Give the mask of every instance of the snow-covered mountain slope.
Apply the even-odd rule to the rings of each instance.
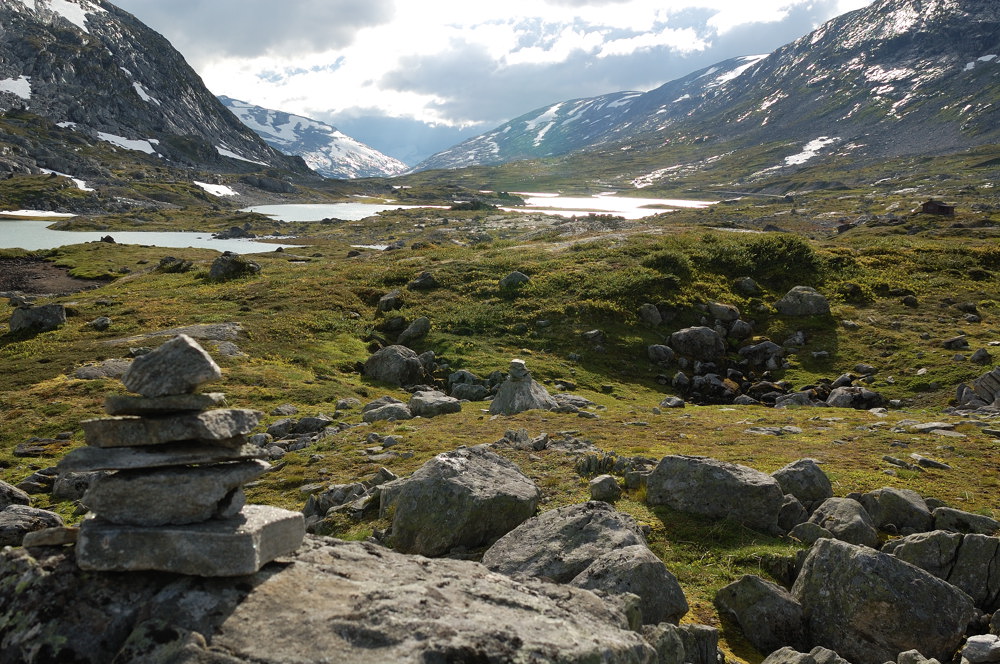
[[[205,87],[200,78],[165,38],[106,0],[3,0],[0,4],[0,111],[24,110],[68,128],[88,140],[104,141],[121,149],[136,150],[161,158],[166,165],[257,171],[261,166],[308,173],[303,161],[278,153],[238,120]],[[73,159],[71,149],[62,158]]]
[[[575,132],[569,111],[576,103],[598,109],[595,100],[564,102],[529,114],[426,160],[417,169],[500,163],[513,160],[583,151],[613,159],[613,167],[625,171],[635,162],[635,174],[651,185],[655,179],[648,165],[660,161],[665,170],[680,149],[690,158],[706,159],[750,145],[788,144],[788,156],[847,154],[858,160],[949,152],[1000,141],[1000,4],[994,0],[878,0],[869,6],[835,18],[809,34],[767,55],[732,59],[643,93],[619,93],[595,99],[617,99],[628,102],[609,110],[606,103],[587,129],[568,139],[564,135]],[[810,159],[798,158],[774,166],[797,167]],[[545,115],[557,121],[541,135]],[[504,147],[511,144],[533,148],[518,152]]]
[[[225,96],[219,96],[221,102],[244,123],[272,147],[286,154],[300,156],[316,172],[326,177],[344,179],[393,176],[408,170],[407,165],[374,149],[344,134],[331,125],[304,117],[261,107]]]

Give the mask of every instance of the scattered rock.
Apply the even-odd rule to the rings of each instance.
[[[261,273],[261,265],[233,252],[226,251],[212,262],[209,272],[208,279],[212,281],[227,281],[252,276]]]
[[[30,505],[30,497],[27,493],[20,489],[1,480],[0,481],[0,509],[4,509],[11,505]]]
[[[444,414],[456,413],[461,411],[461,402],[456,398],[450,397],[441,392],[433,391],[419,391],[414,393],[408,404],[409,409],[413,416],[428,417],[433,417]]]
[[[424,381],[426,372],[416,353],[407,347],[399,345],[392,345],[375,352],[364,364],[364,375],[372,380],[396,386],[416,385]]]
[[[707,327],[691,327],[674,332],[670,337],[669,346],[678,354],[694,359],[704,361],[712,361],[720,359],[725,355],[726,348],[724,340],[714,329]]]
[[[63,526],[62,518],[57,514],[49,511],[15,503],[0,509],[0,547],[7,546],[21,546],[23,538],[28,533],[52,527],[58,527]]]
[[[1000,532],[1000,522],[984,515],[980,515],[946,507],[938,507],[932,511],[934,529],[962,533],[975,533],[987,535],[994,535]]]
[[[426,463],[411,476],[385,484],[381,488],[380,515],[392,515],[391,540],[395,549],[402,552],[433,556],[442,555],[457,547],[476,548],[491,544],[533,515],[541,498],[541,491],[516,466],[483,446],[476,446],[438,455]]]
[[[649,476],[647,483],[647,502],[651,505],[666,505],[679,511],[717,518],[730,518],[751,528],[767,533],[778,532],[777,520],[784,500],[784,493],[776,480],[765,473],[743,466],[704,457],[686,456],[665,456]]]
[[[515,271],[502,278],[499,282],[500,289],[509,289],[518,287],[526,283],[530,282],[530,277],[522,272]]]
[[[933,525],[933,518],[924,501],[914,490],[886,487],[867,493],[861,497],[861,503],[877,528],[885,530],[890,524],[899,532],[922,532],[931,529]]]
[[[804,619],[803,608],[790,593],[774,584],[752,575],[745,575],[737,581],[719,590],[715,597],[714,602],[720,614],[730,616],[739,626],[747,640],[761,652],[771,652],[783,646],[805,647]]]
[[[878,535],[870,516],[865,510],[861,503],[853,499],[832,497],[826,500],[813,512],[810,521],[826,529],[837,539],[856,545],[878,548],[880,544]]]
[[[23,305],[16,308],[11,316],[9,324],[11,333],[38,333],[56,330],[66,323],[66,311],[64,306],[60,304],[51,304],[38,306]]]
[[[788,293],[774,304],[775,309],[781,314],[789,316],[826,316],[830,314],[830,307],[826,298],[820,293],[812,288],[804,286],[795,286]]]
[[[431,328],[431,323],[428,317],[423,316],[414,320],[399,336],[397,340],[397,344],[403,346],[407,346],[420,339],[424,338],[429,332]]]
[[[604,474],[593,478],[589,483],[589,490],[592,500],[608,502],[613,502],[621,496],[621,488],[615,478],[610,475]]]
[[[811,510],[827,499],[833,497],[833,491],[831,483],[826,475],[815,460],[806,458],[797,460],[776,471],[772,475],[779,485],[783,493],[795,496],[807,509]]]

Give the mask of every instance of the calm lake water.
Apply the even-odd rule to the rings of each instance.
[[[109,234],[117,243],[155,246],[167,248],[202,248],[241,253],[261,253],[273,251],[280,246],[288,247],[293,245],[260,242],[244,239],[222,240],[213,239],[210,232],[68,231],[54,230],[47,228],[53,220],[0,220],[0,248],[19,248],[32,251],[50,249],[68,245],[97,241]]]
[[[611,214],[633,220],[680,208],[706,208],[715,202],[688,200],[648,198],[620,197],[605,193],[591,196],[565,196],[549,193],[516,192],[525,200],[526,208],[503,208],[506,210],[524,212],[541,212],[563,216],[584,216],[589,213],[602,214]]]
[[[357,221],[374,215],[381,211],[401,209],[411,209],[419,207],[437,207],[435,206],[419,206],[392,204],[377,204],[348,202],[331,204],[285,204],[253,206],[242,210],[246,212],[254,212],[266,215],[285,222],[305,222],[318,221],[329,218],[350,221]]]

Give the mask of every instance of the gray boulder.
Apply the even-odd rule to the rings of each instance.
[[[408,406],[402,403],[390,403],[382,406],[370,409],[363,412],[362,418],[364,422],[372,423],[378,421],[408,420],[414,417]]]
[[[663,317],[656,305],[649,303],[645,303],[639,307],[639,316],[642,321],[649,326],[654,327],[661,325],[663,322]]]
[[[655,625],[642,625],[641,632],[644,638],[656,651],[656,657],[653,661],[657,664],[683,664],[687,661],[681,629],[673,624],[665,622]]]
[[[391,540],[394,548],[401,552],[433,556],[442,555],[457,547],[476,548],[491,544],[533,515],[542,496],[537,486],[514,465],[483,446],[478,446],[441,454],[427,462],[411,476],[381,485],[380,516],[392,516]]]
[[[477,401],[484,401],[490,394],[489,390],[486,386],[478,384],[460,383],[451,388],[451,396],[458,400]]]
[[[938,507],[931,512],[934,520],[933,529],[938,530],[943,530],[962,533],[976,533],[988,535],[994,535],[1000,532],[1000,522],[984,515],[980,515],[946,507]]]
[[[252,276],[261,273],[261,265],[233,252],[226,251],[211,263],[208,278],[212,281],[225,281]]]
[[[60,304],[51,304],[47,305],[35,306],[26,305],[16,308],[11,316],[9,324],[12,333],[24,332],[37,333],[56,330],[66,323],[66,311],[64,306]]]
[[[887,661],[894,661],[900,652],[915,649],[926,656],[948,661],[963,639],[967,627],[975,612],[972,602],[964,592],[924,571],[893,556],[832,539],[821,539],[814,544],[792,589],[792,594],[803,607],[808,631],[814,643],[831,649],[855,664],[882,664]]]
[[[37,560],[21,548],[0,552],[0,623],[5,626],[1,662],[62,661],[95,664],[111,662],[169,662],[288,664],[308,662],[558,662],[568,664],[650,664],[656,655],[640,634],[629,630],[625,617],[589,591],[529,579],[517,580],[490,573],[477,563],[459,560],[434,560],[402,555],[373,544],[307,537],[303,545],[281,562],[250,576],[204,580],[173,574],[79,574],[71,554],[53,550]]]
[[[795,461],[772,473],[772,477],[777,481],[784,493],[794,495],[809,511],[827,499],[833,497],[832,486],[828,478],[818,463],[814,459],[804,458]]]
[[[587,503],[572,505],[545,512],[526,521],[503,537],[487,550],[482,561],[489,569],[508,575],[519,574],[535,577],[545,577],[559,583],[568,583],[603,555],[622,548],[647,543],[637,523],[629,516],[619,512],[607,503],[592,501]]]
[[[393,345],[381,349],[376,352],[364,363],[364,375],[369,379],[388,384],[398,386],[416,385],[424,381],[426,373],[423,365],[414,351],[402,345]]]
[[[588,487],[592,500],[598,501],[611,502],[616,500],[620,497],[622,492],[617,480],[613,476],[605,474],[593,478],[589,483]]]
[[[809,513],[799,500],[794,496],[790,494],[786,494],[778,518],[778,524],[781,531],[786,532],[790,531],[800,524],[806,522],[809,518]]]
[[[402,346],[407,346],[420,339],[424,338],[429,332],[431,328],[430,320],[425,315],[414,320],[399,336],[396,343]]]
[[[824,316],[830,314],[830,307],[826,298],[813,288],[804,286],[795,286],[783,297],[774,304],[775,309],[781,314],[789,316]]]
[[[558,403],[553,399],[544,387],[532,379],[531,375],[528,371],[523,360],[516,359],[511,361],[509,369],[509,377],[500,387],[490,405],[489,412],[493,414],[510,415],[533,409],[549,410],[557,407]]]
[[[145,397],[158,397],[191,393],[201,385],[207,382],[219,379],[222,374],[220,368],[202,347],[191,337],[181,334],[150,352],[137,357],[122,377],[122,382],[129,391],[140,394]]]
[[[726,324],[734,322],[740,318],[740,310],[734,305],[717,302],[709,302],[707,306],[709,315],[714,319]]]
[[[923,532],[933,529],[933,517],[923,499],[914,490],[886,487],[864,494],[861,498],[861,503],[870,516],[876,528],[885,529],[891,525],[899,531]]]
[[[848,408],[863,410],[885,406],[886,400],[882,395],[865,387],[857,386],[844,386],[834,388],[826,400],[826,404],[831,407]]]
[[[789,531],[788,536],[810,547],[817,539],[827,538],[833,538],[833,534],[822,526],[806,521],[795,526]]]
[[[663,622],[677,624],[688,611],[688,605],[677,579],[645,544],[637,544],[606,553],[598,558],[583,571],[570,581],[570,585],[591,590],[599,590],[614,595],[633,593],[640,598],[639,606],[644,624],[657,624]]]
[[[679,627],[679,632],[684,644],[686,664],[716,664],[725,659],[718,649],[719,634],[717,629],[708,625],[694,624],[686,624]]]
[[[12,504],[0,510],[0,549],[4,546],[20,546],[24,537],[28,533],[54,527],[60,527],[64,525],[61,517],[57,513],[20,504]]]
[[[989,614],[1000,608],[1000,538],[977,534],[962,534],[935,531],[927,533],[920,533],[886,543],[882,550],[920,568],[964,591],[971,597],[976,607]]]
[[[980,635],[970,636],[962,650],[962,662],[972,664],[983,664],[987,663],[1000,662],[1000,636],[991,634],[987,635]]]
[[[0,510],[12,505],[30,505],[30,496],[24,491],[1,480],[0,481]]]
[[[738,624],[746,639],[760,652],[769,653],[783,646],[804,647],[806,643],[803,608],[790,593],[774,584],[752,575],[745,575],[737,581],[719,590],[715,596],[714,603],[720,614],[729,616]]]
[[[530,277],[522,272],[515,271],[510,273],[499,281],[499,285],[501,289],[509,289],[518,287],[530,281]]]
[[[660,461],[647,480],[647,502],[651,505],[665,505],[682,512],[691,513],[716,518],[730,518],[749,527],[763,532],[774,533],[778,532],[778,516],[784,501],[784,494],[776,480],[767,474],[747,467],[703,457],[687,456],[667,456]]]
[[[810,518],[810,522],[819,525],[832,533],[835,538],[852,544],[878,548],[880,544],[878,535],[870,516],[859,502],[851,499],[834,497],[826,500],[815,510]]]
[[[461,402],[456,398],[450,397],[439,391],[431,390],[414,392],[408,404],[409,409],[414,417],[433,417],[444,414],[456,413],[461,411]]]
[[[714,329],[707,327],[690,327],[675,332],[670,336],[669,345],[676,353],[696,360],[707,361],[713,361],[721,359],[725,355],[726,349],[724,340]]]
[[[666,365],[674,361],[675,355],[674,350],[668,346],[660,344],[654,344],[647,347],[647,356],[649,360],[655,364],[662,364]]]
[[[404,304],[401,291],[397,289],[398,290],[393,290],[381,296],[376,305],[377,311],[384,313],[400,309]]]

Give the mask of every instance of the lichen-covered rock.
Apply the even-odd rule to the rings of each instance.
[[[795,286],[783,297],[773,304],[779,313],[789,316],[807,316],[830,315],[830,307],[826,298],[813,288],[804,286]]]
[[[592,501],[587,503],[567,506],[543,513],[526,521],[496,542],[484,555],[483,564],[495,571],[510,575],[515,574],[548,578],[559,583],[568,583],[604,554],[629,546],[647,543],[637,523],[629,516],[619,512],[607,503]]]
[[[0,510],[12,505],[18,504],[21,505],[30,505],[30,497],[27,493],[20,489],[1,480],[0,481]]]
[[[725,354],[726,349],[724,339],[712,328],[702,326],[686,328],[673,333],[670,337],[669,345],[677,354],[697,360],[708,361],[714,361],[722,358]]]
[[[848,498],[835,498],[828,498],[815,510],[810,518],[810,522],[818,525],[829,531],[837,539],[857,545],[878,548],[880,541],[876,530],[870,516],[859,502]]]
[[[861,503],[877,528],[883,529],[891,525],[899,531],[907,531],[924,532],[932,529],[934,519],[924,500],[914,490],[885,487],[865,494],[861,498]]]
[[[657,624],[663,622],[677,624],[688,611],[688,603],[676,578],[645,544],[637,544],[608,552],[598,558],[583,571],[570,581],[570,585],[591,590],[600,590],[612,594],[633,593],[640,598],[639,606],[644,624]]]
[[[766,654],[784,646],[805,647],[804,616],[802,606],[785,590],[774,584],[752,575],[745,575],[737,581],[719,590],[714,600],[715,605],[721,614],[731,616],[740,627],[746,639],[760,651]]]
[[[38,306],[20,306],[14,310],[9,323],[11,332],[29,332],[36,333],[56,330],[66,323],[66,311],[64,306],[60,304],[51,304]]]
[[[808,632],[813,643],[831,649],[854,664],[882,664],[887,661],[894,661],[900,652],[915,649],[927,656],[948,662],[962,641],[966,629],[975,612],[972,602],[965,593],[925,571],[887,554],[833,539],[821,539],[814,544],[792,589],[792,594],[803,607]]]
[[[122,377],[122,382],[129,391],[151,398],[191,393],[201,385],[222,377],[221,369],[196,341],[187,335],[181,334],[152,351],[136,358]]]
[[[794,496],[808,509],[812,509],[833,496],[832,486],[828,478],[817,462],[813,459],[805,458],[793,462],[776,471],[772,475],[781,487],[783,492]]]
[[[513,415],[524,411],[537,409],[546,410],[556,408],[558,404],[541,384],[533,380],[523,360],[514,359],[510,363],[508,379],[501,385],[490,405],[489,412],[493,414]]]
[[[429,556],[442,555],[457,547],[476,548],[491,544],[533,515],[541,498],[541,493],[537,486],[512,463],[492,452],[484,445],[440,454],[427,462],[411,476],[390,482],[381,486],[380,515],[392,515],[391,541],[395,550]]]
[[[401,345],[393,345],[381,349],[376,352],[364,363],[364,375],[373,380],[397,386],[415,385],[421,383],[426,377],[425,369],[418,356],[413,350]]]
[[[322,661],[399,663],[516,661],[566,663],[651,664],[656,654],[638,633],[629,630],[625,617],[589,591],[527,579],[517,580],[491,573],[477,563],[455,560],[432,560],[399,554],[372,544],[311,537],[284,561],[249,576],[207,580],[177,575],[137,572],[127,574],[79,573],[69,549],[8,550],[0,553],[0,624],[4,625],[0,664],[65,661],[92,664],[112,662],[255,662],[261,664],[293,664]]]
[[[243,256],[227,251],[214,260],[210,267],[208,278],[213,281],[225,281],[252,276],[261,273],[261,265]]]
[[[63,526],[63,519],[57,513],[20,504],[12,504],[0,510],[0,547],[7,546],[20,546],[24,537],[28,533],[48,528]]]
[[[980,515],[946,507],[938,507],[932,513],[935,530],[944,530],[963,533],[976,533],[990,535],[1000,533],[1000,522],[984,515]]]
[[[461,412],[461,403],[457,398],[448,396],[441,392],[431,390],[414,392],[407,406],[414,417],[434,417],[440,415]]]
[[[773,533],[778,532],[778,517],[784,501],[784,493],[776,480],[770,476],[754,469],[705,457],[675,455],[664,457],[652,472],[647,481],[647,502],[651,505],[665,505],[682,512],[718,518],[729,518],[762,532]]]

